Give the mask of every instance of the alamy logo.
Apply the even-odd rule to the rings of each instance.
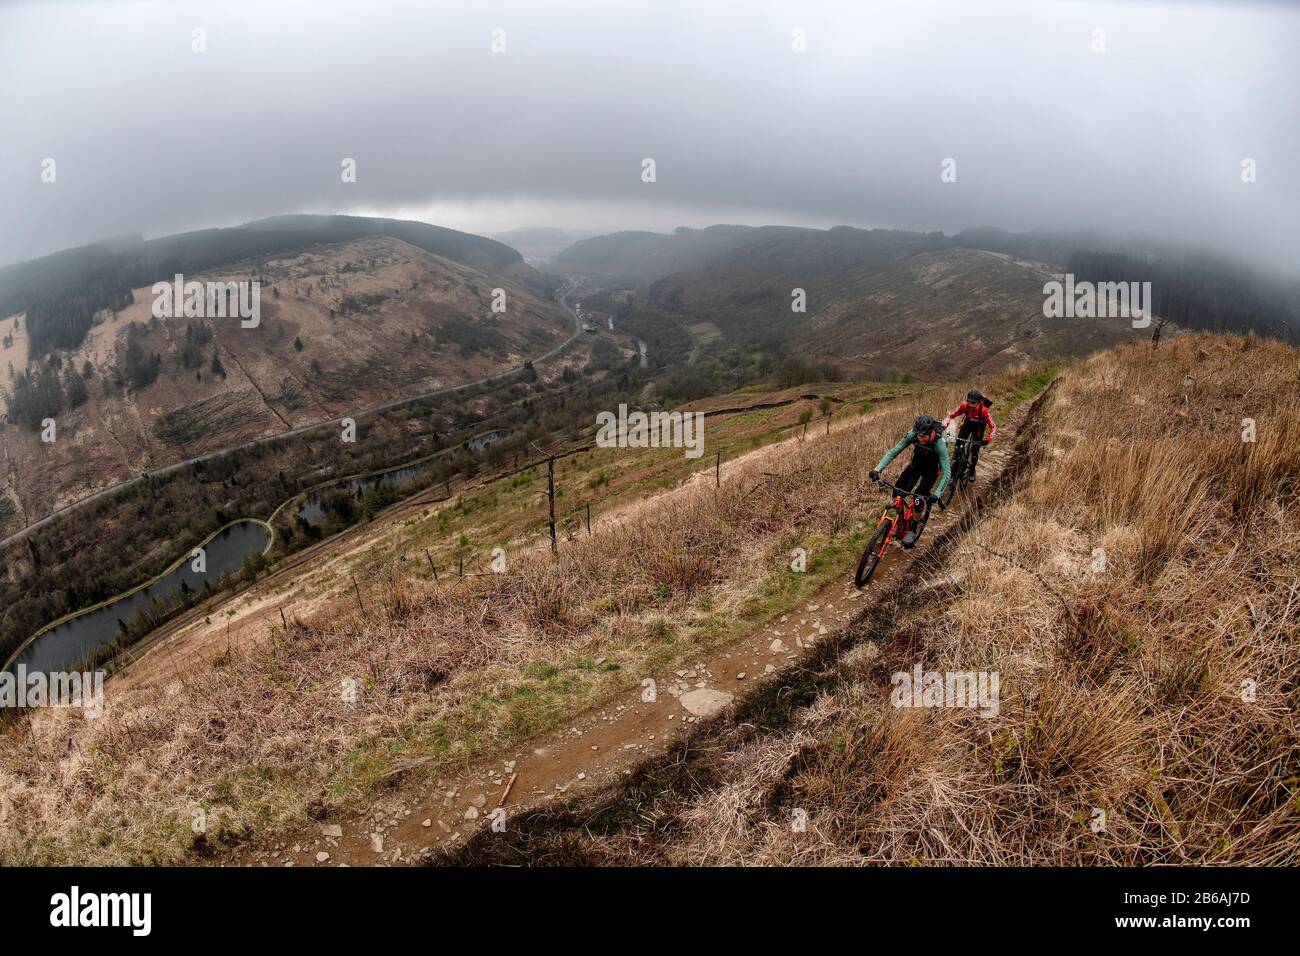
[[[152,315],[157,318],[216,318],[239,317],[241,328],[256,328],[260,323],[260,282],[256,280],[244,280],[236,282],[186,282],[183,275],[178,273],[171,284],[160,280],[151,287],[155,297],[152,308]]]
[[[1045,297],[1043,313],[1046,318],[1131,318],[1133,328],[1147,328],[1151,320],[1151,282],[1105,282],[1098,284],[1088,281],[1076,282],[1073,274],[1066,274],[1064,283],[1054,280],[1047,282],[1043,288]]]
[[[653,412],[648,414],[640,411],[628,412],[626,404],[620,404],[617,414],[607,411],[599,412],[596,418],[597,426],[596,445],[603,448],[614,447],[644,448],[679,447],[686,449],[685,458],[699,458],[703,452],[704,412]]]
[[[151,893],[81,893],[78,886],[72,885],[70,893],[55,893],[51,898],[50,925],[56,927],[130,927],[136,937],[148,936],[151,931]]]
[[[19,663],[14,670],[0,672],[0,710],[7,708],[32,708],[39,707],[84,709],[86,717],[101,717],[104,711],[104,672],[56,672],[28,671],[25,664]]]
[[[977,709],[984,718],[997,716],[999,709],[999,672],[946,671],[923,671],[918,662],[911,672],[896,672],[892,676],[891,704],[895,707],[931,707]]]

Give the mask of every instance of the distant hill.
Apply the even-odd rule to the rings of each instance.
[[[559,253],[573,244],[596,235],[593,231],[565,229],[554,227],[524,227],[494,234],[494,239],[519,251],[527,261],[549,261]]]
[[[60,303],[78,321],[75,340],[48,340],[33,349],[33,313],[0,318],[0,389],[9,421],[0,420],[0,459],[9,463],[0,477],[0,502],[10,502],[0,517],[0,532],[12,531],[61,505],[142,472],[256,438],[484,377],[521,364],[561,343],[573,332],[572,320],[514,250],[492,241],[433,227],[391,221],[286,217],[229,230],[217,230],[129,246],[134,261],[203,282],[259,279],[261,324],[247,329],[235,318],[153,318],[151,282],[126,288],[105,306],[86,302],[84,289]],[[112,252],[90,247],[37,262],[34,273],[63,273]],[[43,444],[36,429],[46,416],[56,419],[59,441]],[[199,269],[194,264],[216,257],[240,256],[255,249],[258,254]],[[493,313],[494,289],[505,290],[506,313]],[[163,248],[176,258],[152,259]],[[423,243],[418,246],[392,234],[397,232]],[[434,255],[425,245],[460,257]]]
[[[650,362],[675,371],[678,380],[707,365],[745,380],[762,375],[765,361],[803,362],[813,375],[835,367],[847,374],[939,380],[998,369],[1026,360],[1084,355],[1129,339],[1136,333],[1126,319],[1049,321],[1043,317],[1043,284],[1054,276],[1042,266],[1005,255],[960,247],[941,234],[838,227],[828,230],[781,227],[719,227],[703,230],[679,230],[674,236],[629,232],[577,244],[555,261],[615,270],[598,280],[615,287],[629,279],[617,273],[640,272],[630,288],[584,296],[584,306],[614,314],[614,325],[649,342]],[[803,311],[795,311],[796,295],[803,297]],[[703,386],[682,384],[686,395]]]
[[[643,231],[624,231],[576,242],[555,257],[552,267],[561,272],[603,277],[631,284],[651,281],[676,272],[696,267],[703,262],[732,250],[751,239],[757,230],[753,227],[718,225],[699,230],[680,228],[670,235]]]
[[[824,301],[817,300],[814,314],[789,335],[790,350],[814,360],[835,361],[847,369],[882,377],[909,373],[930,380],[984,375],[1029,361],[1082,357],[1135,338],[1149,337],[1150,331],[1134,330],[1127,319],[1048,319],[1043,316],[1043,285],[1051,276],[988,252],[960,248],[920,253],[849,272]]]
[[[79,341],[95,309],[121,306],[128,291],[177,274],[188,274],[259,257],[278,256],[317,245],[381,236],[396,238],[431,253],[493,275],[526,269],[519,252],[494,240],[419,222],[346,216],[292,215],[269,218],[230,228],[209,229],[146,240],[137,235],[123,237],[0,268],[0,317],[31,310],[41,322],[73,329],[50,337],[67,345]]]
[[[1246,330],[1293,340],[1300,325],[1300,290],[1236,267],[1165,246],[1145,253],[1134,240],[1114,243],[1123,254],[1096,253],[1106,240],[1092,234],[1014,233],[989,227],[966,230],[956,236],[880,229],[717,226],[699,230],[679,229],[672,234],[624,232],[577,242],[554,259],[554,269],[581,275],[603,291],[583,297],[586,307],[614,314],[616,325],[650,343],[650,363],[682,369],[717,353],[743,382],[762,370],[753,349],[815,362],[829,361],[861,374],[910,374],[929,379],[962,375],[1028,358],[1075,357],[1117,344],[1135,335],[1127,320],[1048,321],[1042,316],[1043,284],[1068,270],[1092,281],[1151,281],[1157,313],[1188,329]],[[795,289],[804,289],[806,312],[791,310]]]

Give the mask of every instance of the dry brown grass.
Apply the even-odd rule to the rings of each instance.
[[[838,683],[819,697],[795,729],[734,743],[718,780],[668,811],[675,822],[635,840],[619,830],[595,841],[607,852],[638,848],[645,862],[721,864],[810,863],[1136,865],[1166,863],[1292,865],[1300,861],[1300,642],[1300,504],[1300,353],[1281,344],[1196,334],[1161,345],[1122,347],[1066,372],[1045,408],[1030,463],[1011,495],[957,541],[946,569],[927,583],[888,641],[845,659]],[[891,674],[918,663],[935,670],[995,670],[1001,674],[1001,711],[987,720],[966,709],[895,709],[888,704]],[[790,831],[793,808],[808,812],[807,833]],[[1256,420],[1256,442],[1242,442],[1242,418]],[[1102,833],[1089,826],[1097,809],[1106,814]]]
[[[729,466],[720,494],[706,482],[691,482],[564,546],[557,561],[542,549],[512,550],[509,573],[433,584],[418,578],[386,573],[364,587],[365,614],[358,613],[349,593],[304,623],[273,631],[252,651],[233,650],[211,667],[176,673],[173,680],[142,686],[109,681],[107,714],[96,721],[65,711],[46,711],[0,732],[0,861],[8,863],[185,861],[194,848],[299,822],[316,808],[354,800],[380,784],[398,758],[429,753],[440,762],[462,760],[540,728],[535,723],[638,680],[662,649],[660,620],[680,628],[704,604],[732,606],[782,569],[789,542],[842,534],[871,492],[865,471],[921,408],[941,413],[965,387],[938,388],[870,415],[844,419],[828,437],[764,448]],[[508,699],[530,663],[571,661],[596,649],[624,666],[603,684],[593,679],[544,702],[541,715],[483,703]],[[197,841],[189,826],[195,806],[207,811],[207,841]],[[356,704],[344,704],[340,682],[348,677],[358,682]],[[992,384],[1009,386],[1021,371]]]

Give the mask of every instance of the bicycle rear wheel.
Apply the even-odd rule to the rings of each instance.
[[[892,522],[882,521],[873,537],[871,542],[864,551],[855,574],[855,586],[860,589],[868,583],[877,566],[886,546],[889,533],[892,526]]]

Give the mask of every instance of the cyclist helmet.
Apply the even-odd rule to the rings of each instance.
[[[981,392],[977,388],[973,388],[968,391],[966,398],[969,403],[983,403],[984,398]]]
[[[914,427],[914,431],[917,436],[921,436],[933,432],[938,431],[940,427],[937,421],[931,416],[927,414],[920,414],[915,420]]]

